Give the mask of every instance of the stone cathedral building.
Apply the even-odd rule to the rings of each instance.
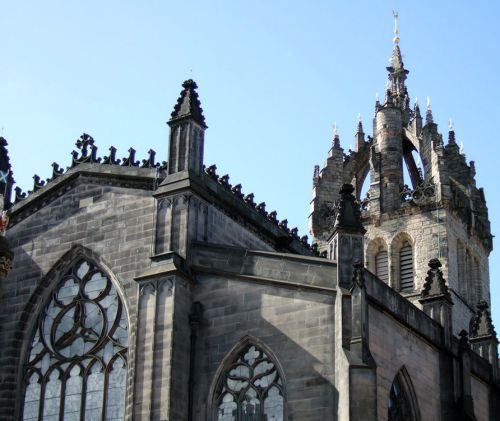
[[[345,153],[336,134],[323,168],[315,167],[310,218],[311,244],[255,197],[203,162],[206,124],[193,80],[186,81],[171,116],[167,162],[157,163],[152,149],[146,159],[136,160],[134,148],[121,160],[113,148],[101,158],[93,138],[85,133],[77,142],[70,166],[65,171],[54,163],[50,180],[35,176],[33,190],[27,194],[15,187],[5,139],[0,140],[0,188],[4,195],[4,236],[0,236],[0,420],[110,420],[237,421],[322,420],[355,421],[500,420],[500,390],[496,334],[491,321],[488,264],[492,241],[484,192],[476,186],[474,162],[467,163],[456,144],[452,127],[444,140],[428,106],[424,119],[417,103],[411,107],[406,85],[407,73],[396,37],[384,101],[376,101],[371,137],[366,135],[360,121],[356,133],[356,150]],[[403,185],[405,166],[413,185]],[[362,185],[369,182],[368,196],[361,197]]]

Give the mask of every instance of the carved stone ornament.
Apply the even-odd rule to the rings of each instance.
[[[366,231],[363,226],[361,220],[361,209],[353,194],[355,188],[350,184],[344,184],[340,191],[340,197],[335,204],[335,221],[333,227],[335,231],[342,230],[364,234]]]
[[[477,311],[475,316],[471,319],[470,328],[470,339],[482,337],[493,337],[496,341],[497,336],[492,322],[491,315],[489,311],[489,307],[487,301],[481,300],[477,305]]]
[[[451,303],[452,299],[447,285],[442,272],[440,269],[442,265],[438,259],[431,259],[428,264],[429,268],[430,268],[427,273],[421,294],[421,298],[436,297],[441,296]]]
[[[436,192],[435,185],[431,183],[423,183],[413,190],[408,187],[408,185],[404,185],[401,189],[401,200],[404,202],[412,202],[418,205],[433,203],[436,199]]]

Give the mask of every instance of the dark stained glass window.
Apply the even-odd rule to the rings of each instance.
[[[86,420],[124,420],[128,341],[128,325],[125,308],[111,280],[102,271],[89,261],[81,260],[62,278],[53,292],[49,301],[38,319],[25,369],[24,388],[23,420],[75,421]]]
[[[398,375],[395,379],[391,387],[388,405],[388,421],[416,421],[413,410],[410,397],[404,387]]]
[[[282,421],[284,417],[284,406],[283,385],[277,368],[269,356],[257,345],[249,344],[238,354],[235,360],[221,377],[217,387],[215,407],[216,407],[216,421]]]

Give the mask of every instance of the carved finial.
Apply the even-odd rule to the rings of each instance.
[[[393,42],[396,44],[398,44],[400,40],[399,36],[398,25],[398,18],[399,16],[397,12],[393,11],[394,23],[394,31],[395,37],[393,38]]]
[[[464,144],[462,140],[460,143],[459,153],[463,156],[465,156],[465,153]]]
[[[449,132],[450,131],[454,131],[454,123],[451,117],[450,116],[448,123]]]
[[[376,102],[380,102],[380,97],[378,92],[376,92],[375,97]]]
[[[361,220],[361,211],[359,203],[356,200],[353,194],[355,188],[350,184],[344,184],[340,191],[340,197],[336,204],[336,212],[334,226],[334,230],[346,230],[351,232],[362,233],[364,234],[366,231],[363,226]]]

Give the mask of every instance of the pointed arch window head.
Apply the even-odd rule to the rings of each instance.
[[[218,381],[215,392],[214,410],[215,414],[214,420],[219,421],[282,421],[284,417],[284,389],[283,382],[276,364],[266,352],[256,344],[248,343],[235,357],[227,369],[221,375]]]
[[[413,388],[410,378],[405,368],[403,367],[396,376],[391,386],[388,404],[388,421],[420,421],[418,406]]]
[[[50,297],[48,302],[38,318],[24,372],[25,386],[24,391],[23,420],[78,420],[82,419],[103,420],[122,420],[124,416],[128,342],[128,324],[125,309],[115,287],[109,277],[89,260],[80,260],[65,275],[59,282]]]

